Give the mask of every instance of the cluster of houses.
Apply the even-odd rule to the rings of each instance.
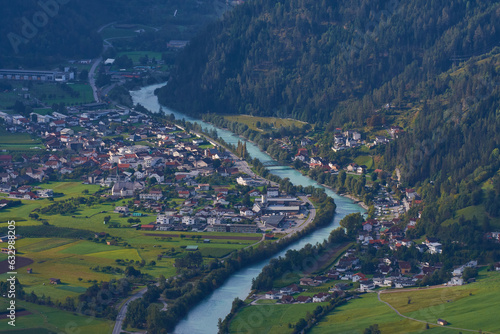
[[[27,200],[36,200],[42,198],[48,198],[53,197],[54,194],[52,189],[42,189],[38,187],[34,187],[29,185],[23,185],[14,190],[12,190],[10,186],[3,187],[5,188],[0,188],[0,192],[8,193],[8,198]]]
[[[188,192],[188,196],[181,209],[177,210],[171,209],[158,213],[155,223],[140,226],[141,229],[170,231],[171,230],[183,231],[188,229],[196,231],[241,233],[256,233],[261,230],[281,228],[284,223],[292,219],[304,219],[307,215],[306,204],[296,198],[280,196],[278,187],[268,187],[266,194],[261,194],[260,190],[254,189],[246,194],[255,200],[252,208],[244,206],[241,202],[226,201],[226,197],[239,198],[243,195],[236,190],[230,190],[224,187],[214,187],[207,184],[199,184],[193,189],[184,190],[176,189],[180,196],[184,195],[180,192]],[[203,206],[198,205],[203,200],[213,202]]]
[[[336,129],[334,135],[334,145],[332,148],[333,151],[336,152],[347,149],[361,146],[365,142],[362,142],[360,133],[356,131],[349,130],[342,133],[340,129]]]
[[[477,261],[469,261],[469,262],[463,265],[458,267],[453,270],[452,275],[453,275],[451,279],[447,284],[450,285],[456,285],[460,286],[465,284],[468,283],[474,282],[476,280],[473,278],[469,278],[468,281],[464,281],[463,275],[466,268],[476,268],[477,266]]]
[[[295,284],[292,284],[288,286],[277,290],[272,290],[265,293],[264,298],[271,300],[277,300],[283,304],[295,304],[314,303],[318,303],[327,301],[330,299],[340,297],[346,294],[344,292],[342,289],[336,289],[329,292],[320,292],[311,296],[305,295],[293,296],[299,294],[305,290],[303,288]]]
[[[49,115],[31,114],[29,119],[19,116],[0,113],[0,117],[6,121],[8,132],[27,132],[41,137],[47,149],[43,154],[25,155],[15,159],[10,155],[0,155],[0,164],[5,172],[0,174],[0,190],[17,199],[36,199],[53,196],[52,190],[34,189],[31,185],[49,179],[79,179],[85,183],[111,188],[106,196],[114,199],[131,198],[135,208],[157,212],[157,221],[139,227],[145,230],[202,230],[224,232],[256,233],[260,228],[279,228],[291,219],[307,216],[306,205],[300,200],[280,193],[277,187],[269,187],[266,193],[261,193],[257,188],[264,185],[264,181],[250,178],[239,171],[234,165],[234,156],[198,135],[190,133],[179,126],[153,123],[149,116],[133,110],[102,109],[108,105],[101,103],[95,103],[76,108],[68,108],[68,116],[54,111]],[[233,188],[238,184],[256,187],[248,193],[254,200],[243,206],[240,201],[244,194]],[[164,192],[184,200],[177,211],[170,210],[165,204]],[[226,186],[213,186],[197,181],[201,177],[228,177]],[[77,126],[85,129],[76,130]]]
[[[486,233],[485,234],[485,239],[491,241],[498,243],[500,243],[500,232],[488,232]]]

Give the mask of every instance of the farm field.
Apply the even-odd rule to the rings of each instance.
[[[267,123],[273,128],[278,129],[281,127],[290,127],[293,125],[298,128],[302,127],[307,123],[291,119],[285,119],[273,117],[260,117],[245,115],[232,115],[230,116],[224,116],[224,118],[230,121],[237,122],[245,124],[250,128],[254,130],[263,131],[262,129],[257,127],[257,122],[263,124]]]
[[[12,86],[13,90],[2,92],[0,94],[0,109],[6,109],[14,105],[16,100],[27,101],[22,94],[26,93],[30,94],[31,99],[36,98],[48,105],[64,103],[66,105],[76,105],[84,103],[88,103],[93,101],[93,94],[90,85],[83,83],[71,83],[67,84],[53,83],[30,83],[28,87],[29,91],[22,91],[23,83],[14,81],[7,81]],[[62,88],[64,84],[66,87]]]
[[[0,228],[5,228],[7,220],[16,220],[17,233],[23,236],[23,229],[30,237],[18,239],[16,243],[18,254],[35,262],[18,269],[18,278],[28,292],[34,291],[38,295],[52,296],[53,300],[77,296],[96,281],[108,281],[114,278],[121,278],[123,274],[90,270],[90,267],[115,267],[125,270],[126,264],[119,265],[116,260],[134,261],[134,266],[145,273],[157,277],[161,274],[168,278],[176,274],[174,264],[175,258],[186,255],[185,247],[191,245],[198,246],[207,263],[211,258],[222,257],[237,249],[244,248],[261,240],[261,234],[218,233],[166,232],[157,231],[153,233],[134,229],[128,221],[129,217],[122,217],[113,211],[115,206],[123,204],[127,201],[108,202],[88,207],[82,204],[79,211],[65,215],[48,215],[40,213],[38,221],[28,216],[35,209],[45,207],[53,203],[48,199],[33,201],[22,200],[23,206],[10,208],[0,211]],[[52,182],[39,187],[53,189],[55,193],[60,193],[63,197],[55,197],[56,202],[72,197],[87,197],[101,188],[95,185],[85,185],[79,182]],[[107,240],[115,239],[117,245],[107,245],[102,238],[98,243],[93,240],[94,233],[104,232],[108,234]],[[149,214],[145,217],[139,217],[143,225],[155,220],[155,214]],[[50,278],[61,278],[62,285],[50,285]],[[104,216],[111,216],[110,224],[103,224]],[[46,220],[51,226],[43,226],[41,220]],[[121,228],[109,228],[113,224],[120,224]],[[142,261],[147,262],[143,268],[137,265]],[[26,267],[32,268],[33,273],[27,274]],[[5,279],[6,274],[1,274],[0,279]],[[83,190],[88,190],[89,194],[82,194]],[[154,260],[157,265],[148,265]],[[210,239],[210,243],[205,243],[204,239]]]
[[[128,52],[122,52],[118,53],[117,57],[119,57],[123,55],[125,55],[129,58],[135,63],[133,64],[139,64],[141,58],[147,55],[149,59],[151,59],[155,58],[157,61],[162,59],[162,53],[160,52],[146,51],[130,51]]]
[[[22,301],[18,301],[16,305],[18,309],[23,308],[31,314],[20,316],[16,318],[16,326],[14,330],[12,326],[8,325],[8,319],[0,319],[0,333],[22,334],[31,333],[35,334],[58,333],[67,332],[75,330],[81,333],[106,334],[110,332],[114,326],[114,322],[107,320],[76,315],[74,313],[64,311],[54,308],[29,303]],[[0,307],[3,311],[7,306],[7,299],[2,298],[0,301]]]
[[[7,150],[13,150],[15,151],[19,150],[23,150],[46,149],[39,139],[32,139],[30,135],[25,133],[14,133],[16,134],[6,132],[4,130],[0,132],[0,150],[4,149]]]
[[[500,326],[495,313],[488,310],[496,310],[500,308],[500,274],[495,272],[486,272],[483,268],[478,278],[478,282],[463,286],[411,291],[413,289],[397,290],[381,294],[381,300],[388,302],[402,314],[416,319],[428,322],[430,326],[429,333],[458,333],[461,331],[449,328],[449,326],[473,330],[496,333],[500,332]],[[352,333],[363,333],[364,329],[376,323],[382,332],[399,333],[418,333],[425,330],[425,324],[400,317],[385,304],[378,301],[377,293],[368,293],[338,308],[325,317],[311,332],[315,334],[324,333],[344,333],[348,331]],[[435,325],[439,317],[449,322],[448,328]],[[407,304],[410,297],[411,303]]]
[[[248,306],[243,308],[232,320],[230,326],[230,333],[248,333],[277,334],[292,333],[294,329],[288,327],[288,323],[295,324],[301,318],[305,317],[307,312],[311,312],[317,307],[321,305],[326,305],[326,303],[311,303],[307,304],[299,304],[289,305],[285,304]]]

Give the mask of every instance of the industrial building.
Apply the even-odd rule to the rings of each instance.
[[[0,69],[0,80],[24,80],[29,81],[52,82],[65,82],[74,79],[74,73],[72,72],[43,71],[39,70],[20,70],[4,69]]]

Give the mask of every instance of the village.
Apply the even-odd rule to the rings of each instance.
[[[6,194],[9,199],[20,200],[32,200],[57,197],[53,190],[39,187],[39,183],[69,179],[102,186],[101,196],[122,203],[114,208],[114,212],[122,217],[134,217],[141,224],[132,219],[130,227],[146,231],[191,231],[195,232],[268,233],[267,237],[272,238],[274,232],[289,233],[306,221],[313,204],[304,196],[299,197],[280,191],[279,186],[255,175],[248,175],[236,167],[236,162],[241,163],[240,159],[214,142],[174,124],[166,125],[155,124],[149,115],[138,111],[125,109],[102,109],[103,105],[95,103],[76,108],[68,108],[69,116],[55,112],[50,115],[30,114],[30,120],[19,115],[0,114],[10,133],[27,133],[41,137],[47,150],[34,155],[1,155],[0,191]],[[7,205],[8,200],[3,200],[2,205]],[[71,116],[77,112],[80,116]]]
[[[412,241],[401,237],[401,230],[395,226],[395,222],[380,222],[374,219],[369,219],[364,222],[356,243],[346,250],[332,266],[323,272],[312,275],[305,275],[296,282],[284,287],[253,295],[252,305],[259,304],[259,300],[272,300],[277,303],[288,304],[320,303],[339,297],[346,297],[350,299],[360,293],[378,292],[382,289],[399,289],[422,286],[422,282],[439,273],[443,268],[443,263],[439,262],[430,263],[425,261],[403,261],[394,255],[388,256],[380,256],[386,249],[395,250],[401,247],[407,248],[413,245],[419,252],[434,255],[442,253],[441,243],[434,238],[427,238],[420,244],[416,244]],[[474,282],[477,275],[478,261],[473,260],[456,267],[445,273],[450,277],[449,281],[441,286],[460,286]],[[491,266],[490,270],[500,272],[500,261]],[[377,238],[364,241],[367,234]],[[367,253],[374,253],[373,255],[367,256]]]

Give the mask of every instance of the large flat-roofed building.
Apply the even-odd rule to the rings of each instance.
[[[66,72],[47,71],[31,70],[18,70],[4,69],[0,69],[0,80],[18,80],[50,82],[65,82],[70,80],[70,74],[72,73]]]
[[[242,233],[256,233],[257,231],[257,226],[252,224],[212,224],[208,229],[209,231],[214,232],[221,232]]]

